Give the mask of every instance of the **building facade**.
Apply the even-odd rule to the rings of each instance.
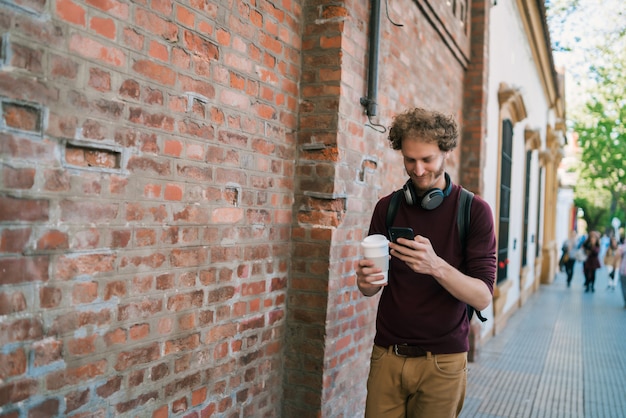
[[[395,114],[415,105],[436,108],[458,118],[463,138],[448,167],[453,180],[484,197],[493,206],[503,265],[488,322],[476,327],[472,340],[475,348],[506,324],[506,320],[541,283],[549,283],[556,267],[555,208],[563,113],[558,79],[554,73],[542,4],[538,1],[401,0],[396,2],[246,1],[5,0],[0,2],[2,37],[0,61],[0,359],[0,417],[42,416],[93,417],[125,416],[316,417],[362,416],[377,300],[361,296],[355,284],[355,267],[375,202],[407,181],[399,154],[388,147],[385,132]]]

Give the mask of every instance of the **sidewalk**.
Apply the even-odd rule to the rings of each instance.
[[[564,273],[559,273],[553,284],[542,286],[519,311],[513,314],[504,330],[483,345],[476,362],[469,364],[467,396],[461,418],[509,418],[513,417],[552,418],[626,418],[626,311],[619,282],[615,291],[607,291],[607,274],[604,268],[598,270],[594,293],[584,293],[582,267],[578,262],[571,288],[566,287]]]

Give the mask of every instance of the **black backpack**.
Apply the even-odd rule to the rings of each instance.
[[[457,222],[462,249],[463,254],[465,254],[466,237],[469,230],[470,220],[470,213],[471,205],[474,195],[471,191],[461,188],[460,200],[459,205],[460,210],[457,211]],[[386,224],[387,230],[391,226],[398,210],[399,200],[403,191],[402,189],[401,189],[394,192],[391,199],[386,218]],[[467,311],[468,319],[471,320],[475,311],[480,321],[484,322],[488,320],[479,311],[475,310],[472,306],[467,305]]]

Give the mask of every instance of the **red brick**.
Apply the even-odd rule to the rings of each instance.
[[[95,40],[75,34],[70,37],[69,44],[70,51],[74,52],[88,58],[99,60],[107,64],[117,67],[123,67],[126,63],[126,57],[124,53],[121,49],[105,45]]]
[[[37,392],[37,381],[30,379],[26,380],[19,380],[6,383],[0,386],[0,405],[6,405],[10,403],[17,403],[30,397]]]
[[[98,68],[90,68],[89,73],[89,78],[88,85],[96,90],[103,92],[111,91],[111,74]],[[84,137],[91,138],[95,136],[87,134]],[[102,139],[100,134],[95,139]]]
[[[26,372],[27,361],[25,351],[21,348],[19,348],[14,351],[7,353],[0,353],[0,379],[5,382],[10,377],[20,376]]]
[[[96,17],[92,17],[90,21],[90,28],[94,30],[97,33],[110,39],[115,39],[116,35],[116,27],[115,23],[112,19],[108,18]]]
[[[20,168],[4,167],[2,171],[4,179],[4,186],[10,189],[30,189],[35,183],[35,170],[31,168]]]
[[[146,60],[138,60],[133,65],[133,70],[163,85],[168,86],[173,86],[176,79],[176,73],[167,67],[167,66],[159,64]]]
[[[200,405],[205,402],[207,395],[207,389],[206,387],[202,387],[191,392],[191,404],[192,406],[196,406]]]
[[[169,354],[176,353],[184,351],[191,351],[195,349],[200,346],[200,341],[199,334],[193,334],[186,337],[183,337],[176,340],[171,340],[166,342],[165,347],[165,355]]]
[[[190,388],[197,387],[201,381],[201,377],[199,372],[197,372],[179,379],[178,379],[172,383],[165,385],[164,392],[167,397],[171,396],[182,391],[185,392],[189,391]]]
[[[180,5],[175,6],[177,21],[181,24],[188,27],[195,27],[195,14],[187,8]]]
[[[178,34],[179,30],[176,25],[163,19],[156,14],[140,8],[136,8],[135,19],[136,24],[148,31],[163,38],[168,41],[174,42],[178,41]]]
[[[115,255],[109,254],[86,254],[88,255],[68,256],[63,256],[57,260],[55,268],[55,277],[58,279],[65,280],[70,279],[80,274],[93,274],[111,272],[114,268]]]
[[[33,363],[35,367],[39,367],[47,365],[62,359],[62,351],[63,345],[61,341],[50,338],[33,343],[34,359]]]
[[[94,353],[96,349],[95,342],[96,344],[97,335],[93,335],[83,338],[79,338],[69,339],[66,345],[68,352],[72,355],[78,356],[90,354]]]
[[[41,111],[35,107],[7,102],[3,103],[3,117],[6,125],[9,127],[26,131],[39,133],[41,130]]]
[[[39,299],[40,307],[45,308],[51,308],[58,307],[62,300],[62,290],[58,288],[52,287],[43,287],[39,289]]]
[[[56,12],[59,17],[67,22],[75,24],[81,26],[85,26],[85,15],[86,13],[84,8],[76,3],[70,0],[60,0],[56,2]]]
[[[34,200],[22,199],[5,196],[0,196],[0,221],[48,221],[49,202],[46,200]]]
[[[134,387],[138,386],[142,384],[144,380],[144,371],[142,370],[136,370],[138,371],[131,372],[128,378],[128,384],[130,387]]]
[[[111,231],[111,248],[126,248],[130,241],[131,235],[130,231],[126,230],[121,230],[117,231]]]
[[[181,187],[177,185],[173,184],[169,184],[165,186],[164,197],[167,200],[171,200],[178,201],[182,200],[183,194]]]
[[[144,301],[137,303],[125,305],[120,306],[118,310],[118,320],[123,321],[133,318],[135,319],[140,318],[146,318],[158,313],[162,310],[162,301],[158,300],[144,300]]]
[[[171,311],[178,311],[185,310],[193,308],[198,308],[202,306],[204,297],[204,292],[200,290],[190,293],[177,294],[168,298],[167,305],[167,309]]]
[[[175,413],[180,413],[185,411],[188,409],[187,400],[187,399],[188,398],[184,397],[174,401],[172,405],[172,412]]]
[[[54,318],[54,321],[47,331],[49,335],[63,334],[73,332],[82,327],[91,325],[98,326],[109,325],[111,322],[112,312],[108,309],[104,308],[98,311],[70,311],[67,313],[63,313]]]
[[[68,222],[83,222],[106,223],[115,220],[118,214],[118,207],[116,203],[109,204],[105,204],[92,201],[79,201],[65,200],[60,202],[61,220]]]
[[[137,229],[135,232],[135,243],[138,247],[151,246],[156,243],[156,231],[149,229]]]
[[[149,324],[139,324],[131,327],[130,326],[129,332],[129,336],[131,340],[140,340],[145,338],[149,336],[150,331],[150,327]]]
[[[154,343],[146,346],[136,348],[131,351],[126,351],[118,354],[116,363],[114,367],[116,371],[124,370],[130,367],[151,362],[157,360],[160,356],[159,344]]]
[[[159,162],[155,160],[147,158],[137,157],[131,157],[128,163],[128,169],[134,172],[138,172],[143,171],[148,172],[152,172],[161,176],[168,176],[170,173],[170,168],[169,163],[165,162]]]
[[[86,3],[99,9],[103,11],[111,14],[121,20],[126,20],[129,16],[129,5],[123,2],[116,0],[87,0]]]
[[[67,171],[53,170],[45,170],[45,180],[44,189],[48,191],[66,191],[70,190],[70,175]]]
[[[164,405],[155,410],[152,414],[152,418],[168,418],[169,416],[168,406],[166,405]]]
[[[141,395],[129,401],[119,403],[115,407],[116,411],[121,414],[138,407],[155,400],[159,399],[159,393],[155,391],[149,392]]]
[[[28,413],[29,418],[32,417],[44,417],[57,416],[59,412],[59,399],[47,399],[39,404],[31,408]]]
[[[81,391],[76,391],[68,393],[65,398],[66,407],[65,412],[67,413],[75,410],[88,403],[90,398],[90,389],[86,389]]]
[[[103,398],[107,398],[116,393],[121,389],[122,377],[120,376],[115,376],[107,381],[105,384],[101,385],[96,388],[96,392],[99,396]]]
[[[105,300],[109,300],[114,297],[118,297],[121,298],[127,295],[126,287],[126,283],[123,281],[114,281],[106,284],[103,299]]]
[[[31,228],[21,228],[19,229],[6,229],[0,230],[0,252],[7,253],[21,253],[25,249],[31,234]]]
[[[75,232],[70,243],[70,247],[76,250],[90,249],[94,249],[98,247],[100,237],[100,233],[98,229],[94,228],[90,228],[82,231]]]
[[[79,65],[73,60],[71,58],[54,54],[50,54],[49,58],[51,69],[51,74],[56,77],[68,79],[72,80],[77,77]]]
[[[0,271],[2,271],[2,275],[0,275],[0,285],[11,284],[15,284],[40,281],[44,282],[48,280],[48,272],[49,258],[44,256],[33,256],[35,257],[4,258],[0,258]]]
[[[219,53],[219,48],[215,44],[208,40],[203,38],[197,34],[189,31],[183,31],[183,41],[185,46],[188,50],[204,59],[211,60],[218,60],[220,56]]]
[[[56,230],[50,230],[43,234],[39,239],[37,243],[37,249],[45,251],[48,250],[59,250],[68,248],[68,237],[66,233]]]

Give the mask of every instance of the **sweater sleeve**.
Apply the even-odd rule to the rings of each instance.
[[[494,223],[492,212],[488,204],[479,196],[475,196],[472,204],[471,211],[469,232],[466,243],[465,255],[465,259],[463,271],[468,276],[482,280],[488,287],[492,294],[496,275],[497,262],[496,253],[497,248],[496,243]]]

